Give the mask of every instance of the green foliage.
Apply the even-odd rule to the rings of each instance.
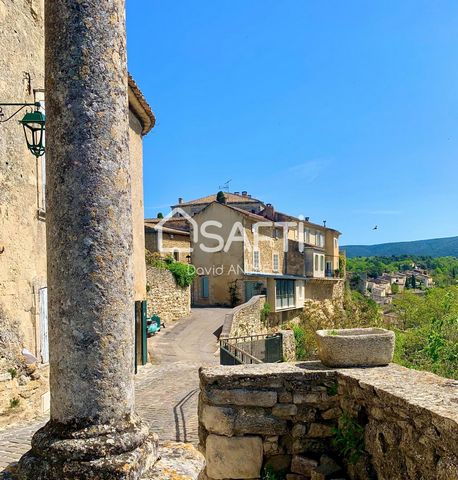
[[[391,286],[391,290],[393,295],[398,294],[399,292],[399,285],[395,283],[394,282]]]
[[[174,262],[167,264],[167,267],[172,273],[178,286],[184,288],[190,286],[196,276],[196,272],[195,268],[191,265],[178,262]]]
[[[338,427],[334,429],[334,436],[332,440],[333,446],[338,450],[339,454],[351,464],[355,464],[365,451],[364,436],[364,427],[359,424],[356,418],[346,412],[345,411],[339,419]]]
[[[216,201],[222,204],[225,204],[226,202],[226,198],[223,191],[219,191],[217,194],[216,199]]]
[[[303,312],[300,316],[300,325],[292,325],[296,341],[296,355],[298,360],[312,359],[316,358],[317,345],[315,332],[320,329],[324,329],[335,330],[345,328],[368,327],[376,327],[382,325],[382,318],[381,311],[377,304],[372,300],[355,291],[350,290],[347,286],[344,292],[343,306],[334,304],[332,308],[326,311],[313,305],[306,304]]]
[[[263,307],[260,313],[262,322],[265,323],[269,316],[272,310],[270,304],[266,302]]]
[[[145,258],[146,264],[156,268],[169,270],[173,275],[177,285],[183,288],[190,286],[197,274],[194,266],[175,261],[173,257],[169,256],[164,259],[160,257],[159,254],[146,251]]]
[[[17,376],[17,372],[18,373],[16,368],[10,368],[6,371],[8,371],[8,373],[10,373],[12,379],[13,379]]]
[[[306,343],[305,341],[306,337],[306,333],[304,329],[299,325],[293,324],[291,327],[293,331],[295,339],[296,349],[296,360],[305,360],[309,357],[306,348]]]
[[[331,385],[326,387],[326,389],[328,396],[332,396],[330,397],[337,395],[338,391],[338,383],[335,383]]]
[[[385,257],[381,256],[347,258],[347,272],[355,274],[360,274],[365,273],[370,277],[374,278],[385,273],[389,273],[402,272],[411,269],[414,264],[419,268],[428,270],[432,276],[434,281],[437,286],[449,286],[457,284],[458,276],[458,257],[440,257],[436,258],[424,256],[413,256],[402,255],[398,256]]]
[[[453,287],[429,289],[423,296],[416,295],[410,292],[405,292],[401,295],[397,296],[393,303],[393,311],[397,317],[395,362],[410,368],[425,370],[450,378],[458,379],[458,287]]]
[[[12,409],[17,408],[20,404],[20,399],[16,397],[11,399],[10,400],[10,408]]]
[[[345,255],[339,255],[339,270],[338,268],[339,273],[339,277],[344,278],[346,272],[347,266],[347,259]]]
[[[229,288],[228,286],[229,291],[230,303],[232,307],[233,307],[237,306],[240,302],[241,299],[239,295],[239,290],[237,284],[238,280],[233,280],[235,281],[229,282]]]
[[[286,477],[286,471],[275,471],[275,470],[272,465],[266,465],[263,469],[261,477],[261,480],[284,480]]]
[[[158,212],[157,217],[159,219],[163,219],[164,217],[163,213],[162,212]]]

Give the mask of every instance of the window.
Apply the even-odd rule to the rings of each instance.
[[[306,244],[310,244],[310,230],[308,229],[304,229],[304,241]]]
[[[314,270],[317,271],[319,270],[319,255],[315,254],[314,257]]]
[[[201,298],[208,298],[209,296],[209,281],[208,277],[201,277]]]
[[[179,252],[178,250],[174,250],[173,254],[175,261],[179,261]]]
[[[259,271],[260,269],[260,252],[258,251],[254,251],[253,254],[253,270],[255,271]]]
[[[338,239],[336,238],[334,238],[334,248],[337,249],[338,247]]]
[[[324,269],[325,259],[324,255],[320,255],[320,271],[324,272]]]
[[[274,272],[278,272],[279,270],[279,255],[274,253],[273,256],[273,270]]]
[[[276,307],[278,308],[295,307],[295,280],[276,280]]]
[[[316,232],[316,245],[319,247],[324,247],[324,236],[322,232]]]

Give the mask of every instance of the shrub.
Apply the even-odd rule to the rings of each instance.
[[[332,441],[333,446],[338,450],[339,454],[351,464],[355,464],[365,451],[364,438],[364,427],[360,425],[356,419],[346,412],[344,412],[340,418],[338,423],[338,427],[334,429],[334,437]]]
[[[191,285],[196,275],[196,272],[193,266],[179,262],[167,263],[167,267],[172,273],[178,286],[183,288],[187,287]]]
[[[260,314],[261,316],[261,320],[264,324],[265,323],[272,310],[270,304],[266,302],[264,304]]]
[[[197,274],[195,268],[191,265],[175,261],[173,257],[168,256],[164,259],[157,253],[152,253],[146,250],[145,256],[146,264],[156,268],[169,270],[173,275],[177,285],[183,288],[190,286]]]
[[[230,304],[233,308],[234,307],[238,305],[241,299],[240,298],[237,283],[238,280],[233,280],[235,281],[229,282],[229,286],[228,288],[229,290]]]
[[[18,407],[20,403],[20,402],[19,398],[15,398],[17,397],[10,399],[10,408],[13,409]]]

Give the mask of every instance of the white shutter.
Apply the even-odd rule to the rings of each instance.
[[[41,359],[42,363],[49,363],[49,351],[48,328],[48,313],[47,292],[47,288],[43,288],[39,290],[39,310],[40,332],[40,351]]]

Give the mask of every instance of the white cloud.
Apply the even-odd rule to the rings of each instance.
[[[318,159],[314,159],[316,160],[311,160],[298,165],[293,166],[288,169],[288,173],[307,182],[311,182],[317,179],[326,167],[328,162],[324,160]]]

